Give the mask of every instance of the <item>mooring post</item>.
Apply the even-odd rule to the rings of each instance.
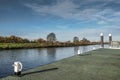
[[[100,48],[104,48],[104,36],[102,32],[100,35],[100,39],[101,43],[100,41],[101,45]]]
[[[14,67],[14,75],[19,76],[21,75],[22,68],[23,66],[21,62],[20,61],[16,61],[16,63],[15,61],[13,65]]]
[[[112,35],[110,33],[109,35],[109,48],[111,48],[112,39]]]
[[[78,50],[78,55],[80,55],[80,50]]]
[[[78,55],[81,55],[82,54],[82,50],[78,50]]]

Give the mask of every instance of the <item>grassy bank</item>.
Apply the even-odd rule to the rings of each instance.
[[[66,47],[77,46],[84,45],[82,44],[76,45],[72,43],[0,43],[0,49],[18,49],[31,48],[41,48],[54,47]],[[91,45],[89,44],[84,44],[87,45]]]
[[[0,79],[1,80],[120,80],[120,50],[101,49],[97,50],[89,52],[85,55],[71,57],[54,63],[39,67],[23,72],[21,77],[9,76],[5,78]]]
[[[45,44],[37,43],[0,43],[0,49],[13,49],[26,48],[33,48],[42,47],[46,47],[46,45]]]

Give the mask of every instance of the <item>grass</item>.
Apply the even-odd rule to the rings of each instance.
[[[0,43],[0,48],[1,50],[4,49],[2,50],[7,49],[17,49],[30,48],[40,48],[53,47],[61,47],[70,46],[68,45],[61,45],[53,44],[39,43]]]
[[[11,49],[22,49],[26,48],[24,49],[29,48],[42,48],[55,47],[66,47],[79,46],[83,46],[90,45],[90,44],[80,44],[66,43],[59,43],[55,42],[57,43],[0,43],[0,50]],[[91,46],[92,45],[93,45],[92,43]],[[98,44],[96,44],[96,45],[97,45]],[[94,45],[95,45],[95,44],[94,44]]]
[[[17,49],[22,48],[35,48],[42,47],[46,47],[46,45],[42,43],[0,43],[0,49],[15,49],[19,48]]]
[[[120,50],[101,49],[97,50],[91,51],[84,55],[79,56],[75,56],[65,59],[62,60],[54,63],[39,67],[26,71],[23,72],[21,77],[10,76],[3,78],[0,79],[1,80],[120,80]]]

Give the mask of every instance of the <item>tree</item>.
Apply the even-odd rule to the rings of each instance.
[[[36,40],[36,42],[41,43],[45,43],[46,41],[44,39],[40,38]]]
[[[79,42],[82,44],[87,45],[85,44],[90,44],[90,41],[85,38],[84,38]]]
[[[79,43],[79,38],[75,36],[73,39],[73,41],[75,44]]]
[[[4,42],[4,37],[0,36],[0,43]]]
[[[55,42],[56,41],[56,37],[55,33],[51,33],[47,35],[47,41],[51,42]]]
[[[13,35],[12,34],[9,38],[10,42],[15,43],[17,43],[17,37]]]
[[[31,42],[27,39],[23,39],[22,43],[23,42],[25,43],[29,43]]]
[[[8,37],[4,37],[0,36],[0,43],[28,43],[31,42],[27,39],[23,39],[23,38],[12,35]]]

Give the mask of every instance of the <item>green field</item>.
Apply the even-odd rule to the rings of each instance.
[[[62,60],[54,63],[39,67],[26,71],[23,72],[21,77],[12,76],[4,77],[6,78],[1,78],[0,80],[120,80],[120,50],[100,49],[98,50],[90,51],[84,55],[78,56],[78,55],[68,58]]]

